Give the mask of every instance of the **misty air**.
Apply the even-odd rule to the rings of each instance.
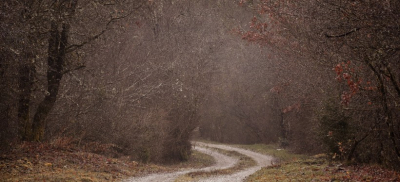
[[[89,182],[109,181],[132,182],[195,182],[348,181],[400,181],[400,1],[392,0],[143,0],[3,0],[0,5],[0,181],[66,181]]]

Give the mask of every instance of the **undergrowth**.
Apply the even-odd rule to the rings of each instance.
[[[112,144],[90,143],[78,146],[74,141],[68,138],[61,138],[50,142],[41,143],[33,142],[24,142],[18,145],[14,145],[12,149],[6,152],[3,151],[0,156],[0,171],[1,181],[81,181],[85,182],[106,181],[120,181],[128,177],[141,176],[151,173],[176,171],[182,168],[198,168],[208,166],[214,163],[213,157],[194,151],[190,159],[186,162],[164,165],[148,164],[144,164],[134,161],[127,156],[119,155],[115,155]],[[117,159],[111,156],[119,156]]]

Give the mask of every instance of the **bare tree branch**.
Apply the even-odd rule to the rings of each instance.
[[[123,19],[133,14],[133,11],[130,12],[122,16],[116,17],[111,17],[109,21],[106,23],[105,27],[102,31],[95,35],[89,38],[85,41],[79,44],[74,44],[67,47],[67,51],[65,52],[69,53],[74,51],[78,49],[91,42],[96,40],[101,36],[108,30],[110,25],[115,22],[119,20]]]
[[[355,32],[356,32],[362,28],[355,28],[350,31],[342,34],[336,35],[330,35],[326,33],[325,36],[328,38],[335,38],[344,37],[349,35]]]

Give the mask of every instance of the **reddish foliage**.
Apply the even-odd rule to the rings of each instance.
[[[362,79],[357,77],[357,74],[355,70],[351,65],[351,64],[350,60],[346,63],[343,62],[338,64],[332,69],[335,71],[336,75],[336,80],[340,82],[344,81],[345,79],[345,84],[348,86],[349,90],[342,93],[341,99],[341,103],[346,106],[350,103],[351,98],[359,92],[362,87]],[[368,86],[369,87],[365,87],[362,89],[369,90],[373,90],[374,87]],[[370,85],[370,82],[367,82],[367,85]]]
[[[140,21],[136,21],[135,23],[139,28],[143,25],[142,24]]]
[[[292,111],[295,110],[298,112],[299,112],[301,105],[299,102],[297,103],[296,103],[287,107],[283,109],[282,110],[283,113],[287,113]]]

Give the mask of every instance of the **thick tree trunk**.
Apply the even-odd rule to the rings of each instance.
[[[52,22],[51,29],[51,34],[49,40],[48,61],[47,82],[48,80],[47,92],[44,100],[40,103],[33,119],[32,134],[32,140],[37,141],[42,140],[44,136],[46,123],[46,119],[49,113],[53,107],[56,101],[59,89],[60,84],[63,74],[63,67],[65,59],[65,53],[68,37],[69,28],[67,24],[63,24],[61,34],[58,30],[59,24],[56,22]]]

